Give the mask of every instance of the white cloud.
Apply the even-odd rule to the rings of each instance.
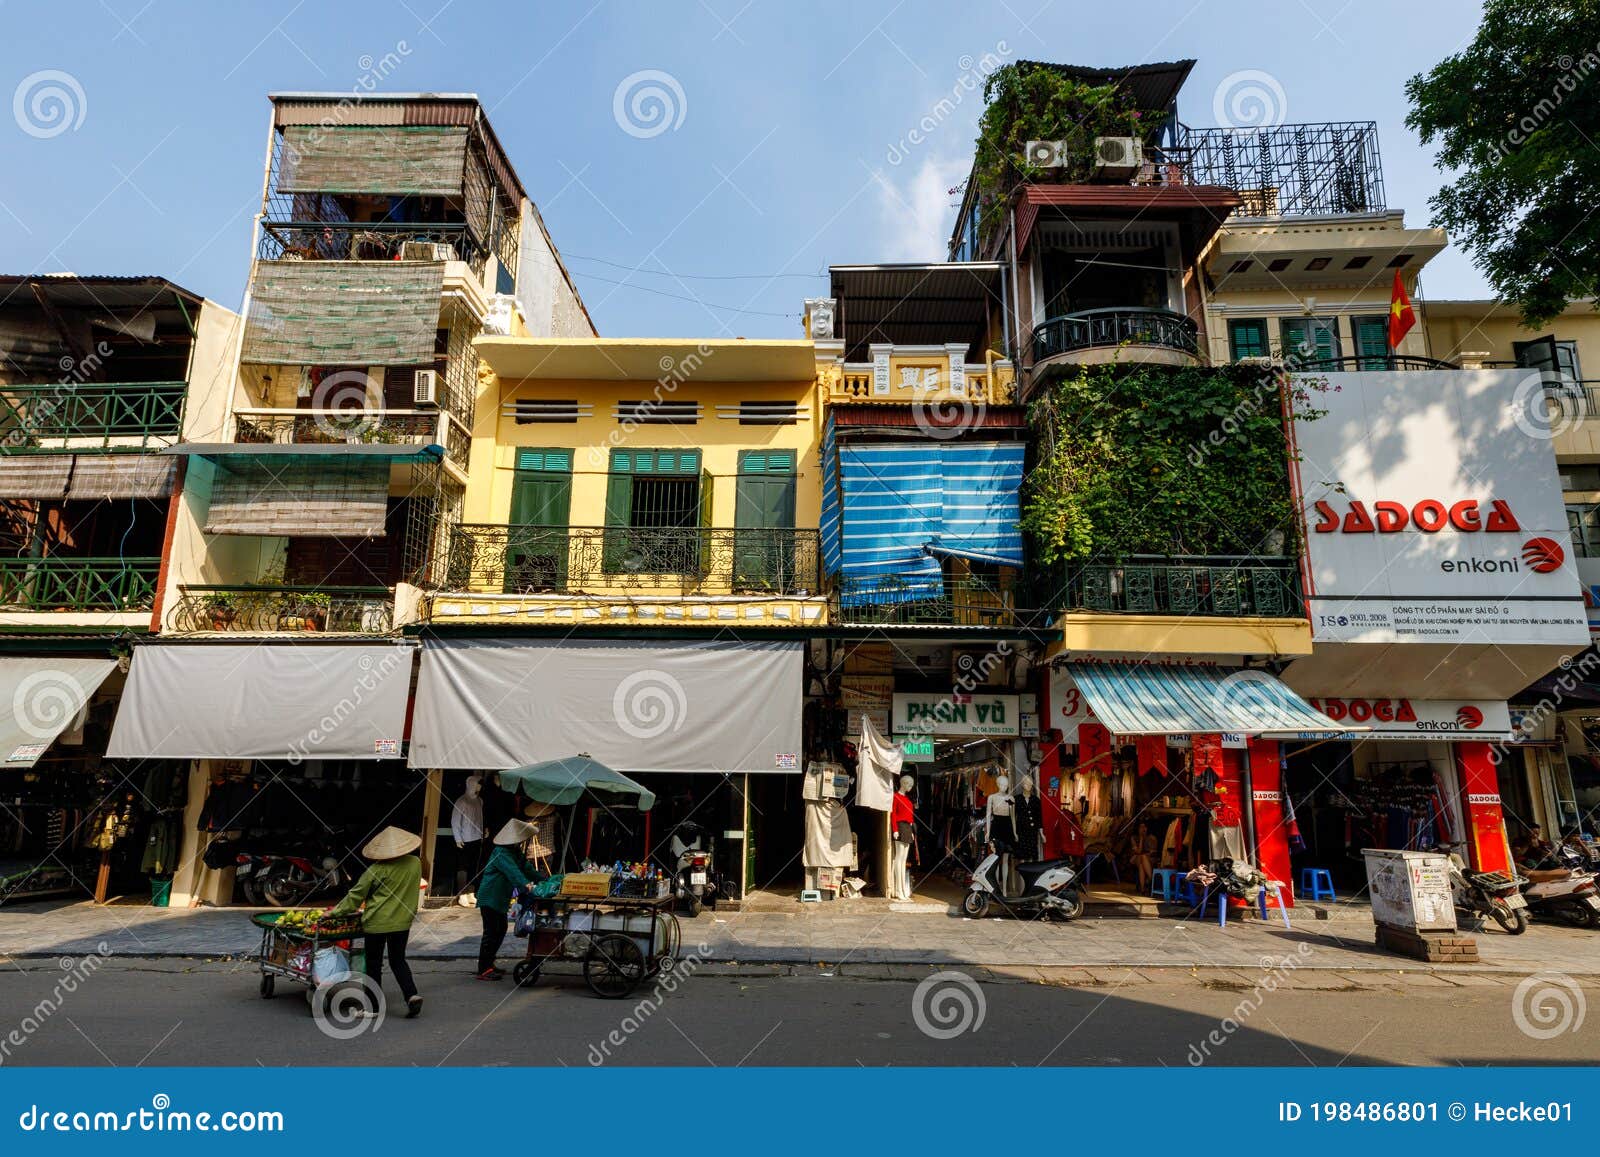
[[[960,198],[949,191],[967,175],[971,158],[930,156],[924,158],[913,170],[909,164],[874,172],[880,222],[881,254],[877,261],[936,262],[946,260],[948,240]]]

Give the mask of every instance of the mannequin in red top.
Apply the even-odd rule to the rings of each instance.
[[[912,895],[908,862],[914,838],[914,809],[909,794],[914,784],[913,776],[905,775],[899,780],[899,790],[894,794],[890,813],[892,849],[890,876],[886,891],[890,900],[909,900]]]

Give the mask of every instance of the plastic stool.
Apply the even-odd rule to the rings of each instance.
[[[1150,895],[1166,902],[1178,902],[1183,873],[1174,869],[1155,869],[1152,874]]]
[[[1327,899],[1336,900],[1336,894],[1331,881],[1331,874],[1328,869],[1307,867],[1301,870],[1300,889],[1302,895],[1311,900]]]
[[[1258,894],[1258,911],[1262,921],[1268,920],[1267,903],[1267,895],[1270,890],[1276,901],[1278,910],[1286,928],[1292,930],[1287,910],[1283,903],[1282,886],[1278,881],[1271,881],[1261,887]]]
[[[1177,876],[1175,898],[1176,902],[1203,907],[1206,897],[1206,890],[1204,886],[1191,882],[1185,878],[1185,873],[1179,872]]]

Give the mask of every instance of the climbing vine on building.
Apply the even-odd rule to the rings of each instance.
[[[1281,370],[1245,365],[1182,368],[1109,364],[1083,367],[1050,385],[1030,404],[1030,421],[1037,435],[1036,459],[1025,482],[1022,523],[1038,561],[1051,566],[1089,559],[1122,560],[1133,554],[1190,555],[1270,555],[1294,550],[1296,517],[1288,472],[1290,456],[1283,423],[1283,393],[1288,390],[1297,417],[1318,418],[1314,402],[1326,379],[1296,379],[1292,386]]]

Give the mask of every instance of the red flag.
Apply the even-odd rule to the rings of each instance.
[[[1400,270],[1395,269],[1388,322],[1388,344],[1392,350],[1397,350],[1406,333],[1414,326],[1416,320],[1411,301],[1405,290]]]

